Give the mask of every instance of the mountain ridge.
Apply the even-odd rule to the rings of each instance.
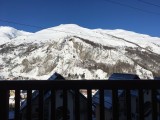
[[[77,25],[73,24],[69,24],[67,25],[62,25],[55,27],[45,29],[34,33],[30,33],[18,36],[0,45],[0,62],[1,60],[0,68],[1,74],[0,72],[1,79],[46,79],[55,72],[57,72],[61,74],[65,77],[69,79],[107,79],[109,75],[115,72],[132,73],[137,74],[143,79],[151,79],[155,76],[160,76],[160,67],[159,63],[160,57],[160,38],[156,37],[152,37],[145,35],[140,34],[133,32],[128,32],[124,30],[113,30],[91,29],[83,28]],[[120,31],[118,33],[114,31]]]

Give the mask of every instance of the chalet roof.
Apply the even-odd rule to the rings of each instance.
[[[109,78],[108,80],[140,80],[140,79],[137,75],[133,74],[129,74],[117,73],[113,73]],[[110,90],[104,90],[104,107],[108,109],[112,108],[112,91]],[[97,91],[97,92],[93,97],[93,104],[99,104],[99,91]],[[138,95],[137,91],[133,90],[131,91],[131,95],[136,96]],[[122,94],[123,95],[124,90],[118,90],[118,96],[119,98]]]
[[[113,73],[109,78],[108,80],[139,80],[141,79],[137,76],[139,75],[134,74],[122,73]]]
[[[65,78],[59,74],[55,72],[48,80],[65,80]]]
[[[160,80],[160,77],[154,77],[154,80]]]
[[[55,72],[48,80],[65,80],[65,78],[59,74]],[[38,94],[39,96],[39,92],[40,91],[36,90],[32,93],[32,99],[33,101],[36,97],[37,99]],[[27,102],[26,100],[22,102],[21,110],[24,109],[25,106],[26,108]],[[50,92],[47,92],[44,97],[44,98],[48,98],[48,97],[50,94]]]
[[[158,89],[157,92],[158,96],[157,94],[157,101],[160,102],[160,89]],[[160,80],[160,77],[154,77],[154,80]]]

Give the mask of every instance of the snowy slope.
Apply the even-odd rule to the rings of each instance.
[[[152,47],[150,49],[157,53],[160,53],[159,48],[160,42],[160,38],[156,37],[152,37],[148,35],[141,34],[129,31],[119,29],[113,30],[108,30],[97,29],[93,30],[95,31],[102,34],[110,35],[114,37],[116,37],[123,40],[128,41],[130,44],[131,42],[140,46],[144,48],[148,47]]]
[[[42,30],[35,33],[28,33],[21,31],[16,30],[8,27],[0,32],[4,42],[4,44],[0,46],[0,73],[1,79],[47,79],[53,72],[57,72],[70,79],[107,79],[109,75],[115,72],[136,73],[142,78],[153,78],[153,75],[156,76],[160,75],[160,64],[159,66],[160,58],[160,38],[153,37],[132,32],[123,30],[108,30],[96,29],[92,30],[85,28],[72,24],[67,24]]]
[[[5,44],[3,43],[9,42],[13,39],[19,36],[25,36],[26,34],[26,36],[31,34],[31,33],[23,31],[18,30],[11,27],[1,26],[0,27],[0,44]]]

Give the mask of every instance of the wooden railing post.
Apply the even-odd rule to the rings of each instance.
[[[9,90],[0,89],[0,120],[8,120],[9,110]]]

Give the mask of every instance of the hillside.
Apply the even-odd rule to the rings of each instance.
[[[61,74],[65,77],[69,79],[107,79],[109,75],[115,72],[122,73],[133,73],[139,75],[143,79],[151,79],[155,76],[160,76],[160,38],[136,33],[119,29],[115,30],[92,29],[83,28],[77,25],[71,24],[67,24],[42,30],[35,33],[30,33],[22,31],[17,30],[13,28],[10,30],[2,30],[0,26],[0,73],[1,79],[46,79],[55,72],[57,72]]]

